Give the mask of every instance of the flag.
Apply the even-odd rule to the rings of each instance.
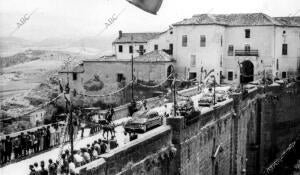
[[[152,14],[156,15],[157,12],[160,8],[163,0],[126,0],[130,3],[147,12]]]

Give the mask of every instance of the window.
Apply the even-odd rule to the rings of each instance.
[[[200,38],[200,47],[205,47],[206,45],[206,36],[205,35],[201,35]]]
[[[231,81],[233,80],[233,71],[228,71],[228,80]]]
[[[228,48],[228,56],[233,56],[234,50],[234,46],[233,45],[229,45]]]
[[[121,45],[120,44],[118,48],[119,52],[123,52],[123,46]]]
[[[286,78],[287,77],[287,73],[286,72],[282,72],[282,78]]]
[[[158,45],[156,43],[154,46],[154,50],[158,50]]]
[[[125,79],[124,75],[120,73],[118,73],[117,76],[117,82],[120,82]]]
[[[72,74],[73,80],[77,80],[77,75],[74,71]]]
[[[195,72],[189,72],[189,80],[192,80],[196,79],[197,75],[197,73]]]
[[[143,55],[144,51],[144,46],[143,45],[139,45],[139,54],[142,55]]]
[[[220,42],[222,48],[223,44],[223,36],[221,36],[221,41],[220,39],[221,44]]]
[[[182,38],[182,47],[187,47],[187,41],[188,43],[187,39],[188,41],[187,35],[183,35]]]
[[[249,44],[245,44],[244,49],[246,50],[244,51],[250,52],[250,48],[251,49]]]
[[[288,45],[286,44],[282,44],[282,55],[288,55]]]
[[[245,29],[245,38],[250,38],[250,29]]]
[[[169,45],[170,55],[173,55],[173,44],[171,42]]]
[[[129,46],[129,53],[133,53],[133,46]]]
[[[195,67],[196,65],[196,55],[191,55],[191,61],[190,59],[191,62],[190,63],[191,67]]]

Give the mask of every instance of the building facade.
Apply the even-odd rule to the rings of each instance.
[[[253,81],[264,78],[285,78],[297,75],[300,69],[300,17],[271,17],[262,13],[251,13],[247,14],[205,14],[195,15],[188,19],[185,19],[174,24],[167,30],[163,32],[141,33],[124,33],[120,30],[118,38],[112,43],[115,54],[111,56],[107,56],[94,60],[87,60],[81,65],[70,72],[62,71],[60,72],[65,78],[72,75],[72,79],[71,86],[76,88],[84,92],[84,82],[92,78],[98,73],[104,85],[101,89],[101,93],[106,93],[118,89],[118,80],[123,77],[128,83],[131,79],[131,59],[134,58],[134,75],[144,81],[154,81],[158,83],[168,75],[168,69],[171,64],[174,67],[180,79],[192,79],[203,82],[208,75],[214,75],[218,83],[226,83],[236,85]]]
[[[280,78],[285,78],[288,76],[294,76],[299,68],[300,50],[300,17],[279,17],[273,18],[265,14],[259,13],[253,13],[249,14],[233,14],[223,15],[205,14],[195,15],[191,18],[183,20],[177,23],[173,24],[173,30],[176,37],[174,56],[177,62],[176,67],[178,71],[185,77],[200,78],[204,70],[204,75],[212,69],[214,69],[214,75],[218,81],[233,84],[245,83],[259,79],[265,76],[272,78],[276,76]]]
[[[116,56],[105,56],[97,59],[84,60],[82,64],[76,67],[70,71],[60,71],[60,73],[63,84],[67,84],[69,82],[71,89],[76,89],[77,92],[81,94],[85,94],[93,96],[98,95],[104,95],[112,93],[117,91],[132,82],[132,63],[131,59],[123,58],[118,60]],[[171,56],[164,52],[156,50],[157,51],[152,51],[139,56],[135,57],[133,63],[133,77],[135,81],[137,81],[154,84],[158,84],[166,80],[171,73],[174,68],[174,60]],[[112,95],[104,98],[107,103],[115,103],[119,104],[123,95],[121,94],[118,95]]]

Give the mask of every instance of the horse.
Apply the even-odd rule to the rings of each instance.
[[[116,127],[114,123],[113,122],[109,123],[106,119],[106,123],[102,125],[103,134],[102,132],[103,138],[107,138],[108,139],[108,134],[110,133],[112,138],[112,136],[115,136],[115,127]],[[105,133],[107,136],[107,137],[105,137]]]

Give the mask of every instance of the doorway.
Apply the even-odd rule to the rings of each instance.
[[[252,62],[248,60],[247,60],[243,62],[242,61],[240,68],[240,81],[243,85],[244,84],[248,83],[254,80],[254,66]]]

